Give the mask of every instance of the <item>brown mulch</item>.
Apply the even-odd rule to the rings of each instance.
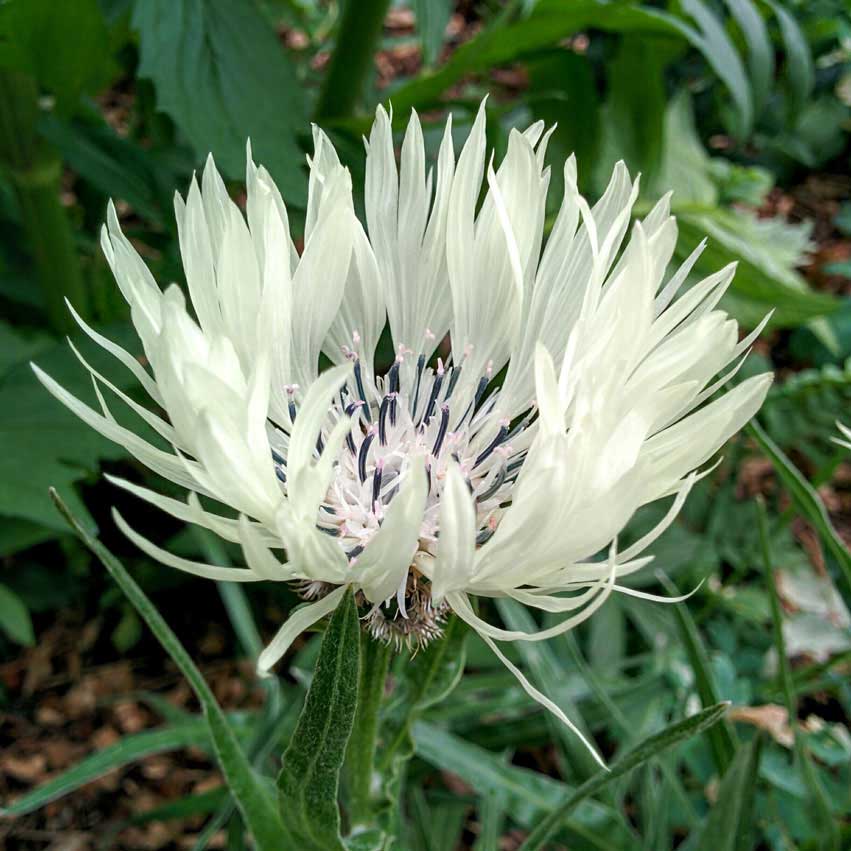
[[[92,622],[84,625],[75,616],[63,615],[49,628],[39,632],[39,644],[13,660],[0,665],[0,683],[10,698],[10,707],[0,713],[0,802],[7,803],[126,736],[162,726],[166,721],[142,693],[154,693],[177,710],[196,713],[199,709],[188,685],[155,644],[148,655],[136,655],[103,664],[92,662],[106,651],[93,652]],[[107,848],[121,851],[192,848],[206,816],[133,825],[129,822],[155,807],[222,786],[222,779],[207,753],[194,747],[145,758],[97,780],[31,814],[12,820],[0,819],[0,847],[6,851],[94,851]],[[230,710],[261,706],[262,696],[250,664],[221,658],[226,646],[223,626],[211,625],[192,652],[221,705]],[[224,834],[214,838],[210,848],[224,847]]]

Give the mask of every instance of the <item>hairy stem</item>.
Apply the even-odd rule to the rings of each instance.
[[[379,717],[391,652],[390,645],[376,641],[361,633],[361,660],[357,706],[352,733],[348,743],[344,772],[350,829],[371,825],[374,806],[374,791],[378,785],[375,781],[375,758]]]

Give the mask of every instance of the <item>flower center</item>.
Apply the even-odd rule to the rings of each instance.
[[[318,438],[317,451],[321,451],[332,426],[342,417],[351,418],[353,424],[334,467],[334,475],[317,517],[317,528],[338,539],[352,566],[382,524],[387,508],[402,486],[414,463],[425,464],[428,493],[419,534],[418,553],[434,556],[438,549],[441,495],[450,462],[457,463],[476,502],[477,545],[485,543],[495,532],[504,509],[510,504],[512,489],[525,458],[529,434],[525,433],[537,414],[534,406],[513,422],[498,418],[500,388],[493,386],[490,368],[473,383],[462,381],[463,364],[445,365],[439,357],[434,366],[427,365],[424,354],[406,363],[406,350],[400,346],[401,353],[387,373],[371,381],[354,355],[353,378],[342,388],[329,413],[329,425]],[[367,628],[377,637],[397,644],[424,644],[439,634],[446,607],[432,604],[427,580],[415,569],[416,556],[393,602],[373,609],[367,617]],[[286,481],[283,459],[276,459],[281,480]],[[298,415],[294,400],[289,408],[293,419]],[[323,594],[313,588],[313,596]]]
[[[445,366],[440,358],[434,368],[426,365],[424,356],[417,357],[416,366],[405,374],[401,355],[384,377],[378,378],[372,392],[366,386],[359,362],[355,361],[353,386],[344,386],[335,413],[358,414],[346,442],[319,517],[319,526],[338,537],[349,558],[354,561],[380,526],[387,507],[400,488],[413,463],[425,463],[429,493],[420,531],[420,550],[433,554],[439,534],[440,500],[447,468],[452,459],[458,464],[476,501],[479,545],[493,534],[503,509],[510,501],[511,489],[525,457],[525,449],[516,452],[511,445],[530,423],[531,415],[513,425],[505,419],[495,424],[492,414],[497,405],[499,390],[493,387],[488,394],[491,374],[480,377],[473,392],[458,392],[463,366]]]

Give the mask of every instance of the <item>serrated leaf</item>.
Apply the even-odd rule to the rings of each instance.
[[[675,211],[680,235],[676,253],[683,260],[705,236],[709,240],[695,267],[697,273],[710,274],[730,262],[737,262],[738,266],[726,302],[728,309],[745,325],[753,327],[771,310],[775,311],[772,320],[772,327],[796,327],[839,310],[842,301],[832,296],[811,290],[802,276],[794,270],[794,265],[808,244],[809,230],[777,219],[759,219],[751,213],[734,209],[696,209],[676,207]]]
[[[82,527],[56,492],[51,490],[51,495],[59,510],[82,541],[102,563],[170,656],[189,683],[201,704],[218,762],[245,822],[252,834],[258,851],[277,851],[280,847],[282,828],[274,803],[261,777],[254,772],[232,728],[204,678],[177,637],[148,598],[119,561],[95,538]]]
[[[588,797],[597,793],[626,773],[643,764],[678,743],[710,728],[722,718],[729,704],[723,703],[708,708],[668,727],[647,739],[611,765],[609,771],[602,771],[584,783],[577,789],[558,807],[547,815],[535,828],[517,851],[538,851],[547,847],[546,843],[566,817]]]
[[[30,615],[24,602],[7,586],[0,584],[0,629],[10,638],[18,644],[29,646],[35,645],[35,638]]]
[[[717,799],[704,825],[696,851],[750,851],[753,847],[750,840],[753,822],[757,780],[762,743],[762,736],[756,735],[750,744],[740,749],[721,782]]]
[[[337,607],[325,632],[315,670],[304,708],[283,759],[277,783],[285,835],[293,847],[309,851],[344,851],[345,847],[340,835],[340,814],[337,800],[340,774],[356,710],[358,692],[360,627],[353,596],[350,590]]]
[[[250,137],[255,159],[264,164],[274,177],[286,199],[302,206],[305,202],[305,182],[302,177],[303,156],[296,139],[307,124],[303,89],[279,40],[252,0],[147,0],[135,4],[132,22],[140,37],[139,76],[153,80],[159,109],[167,113],[192,143],[199,160],[212,151],[220,168],[231,178],[244,178],[246,141]]]

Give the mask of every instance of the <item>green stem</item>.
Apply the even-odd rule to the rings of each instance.
[[[345,0],[335,46],[323,84],[316,110],[316,120],[348,117],[353,114],[363,92],[390,0]]]
[[[87,315],[87,296],[67,212],[60,199],[62,168],[60,157],[37,135],[36,127],[39,116],[37,84],[29,75],[10,71],[0,71],[0,160],[11,178],[20,210],[22,224],[34,263],[36,279],[42,291],[46,313],[54,330],[65,333],[76,328],[64,302],[67,297],[82,315]]]
[[[370,825],[374,811],[375,769],[375,758],[380,707],[382,702],[391,653],[390,646],[361,634],[361,660],[358,690],[358,700],[352,733],[347,746],[345,772],[350,829]]]

